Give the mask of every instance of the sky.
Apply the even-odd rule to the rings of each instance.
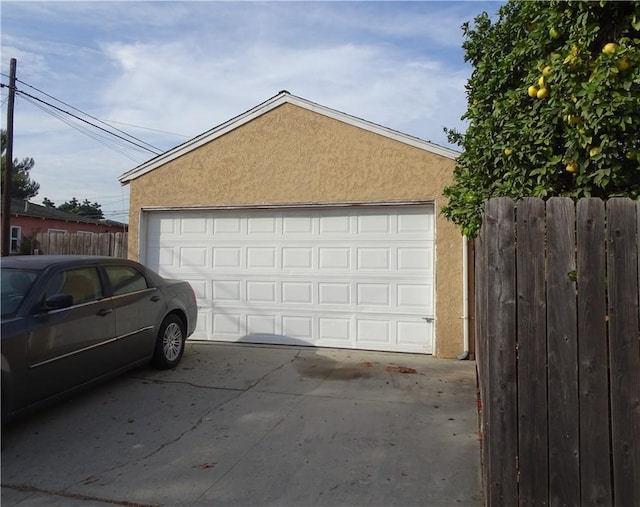
[[[106,218],[128,223],[129,187],[120,185],[118,176],[146,161],[262,103],[283,90],[316,103],[449,148],[444,127],[465,131],[465,124],[460,118],[466,110],[465,85],[473,69],[464,60],[462,24],[484,11],[495,15],[501,2],[466,1],[431,2],[333,1],[316,2],[174,1],[1,1],[0,5],[1,29],[0,64],[2,83],[7,85],[11,57],[16,59],[17,90],[14,117],[14,159],[32,158],[36,161],[30,177],[41,185],[32,202],[39,203],[46,197],[58,205],[73,198],[99,203]],[[6,128],[8,88],[1,88],[2,128]],[[87,121],[135,142],[138,147],[90,125]],[[71,113],[86,121],[74,119],[65,113]]]

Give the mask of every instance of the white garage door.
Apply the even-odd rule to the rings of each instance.
[[[142,214],[147,238],[142,252],[145,263],[165,277],[185,279],[191,283],[198,297],[199,321],[194,338],[209,340],[308,345],[392,351],[432,353],[434,336],[434,214],[432,206],[377,207],[182,211],[149,211]]]

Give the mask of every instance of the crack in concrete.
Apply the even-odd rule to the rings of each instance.
[[[278,366],[274,368],[266,373],[252,384],[246,389],[247,391],[252,389],[262,382],[265,378],[274,373],[282,369],[287,363],[283,362]],[[300,351],[297,351],[295,355],[287,362],[290,364],[294,362],[300,356]]]
[[[101,475],[107,473],[123,468],[130,465],[142,462],[152,457],[160,452],[167,447],[179,441],[191,432],[195,431],[205,420],[210,413],[219,409],[227,404],[236,400],[244,394],[252,389],[262,382],[268,376],[283,368],[288,363],[284,362],[267,372],[250,385],[244,389],[236,388],[224,388],[198,385],[190,382],[165,380],[163,379],[154,379],[153,382],[171,384],[180,384],[189,385],[195,388],[222,390],[236,392],[236,395],[212,407],[207,408],[206,412],[201,415],[192,426],[186,429],[172,440],[160,444],[157,448],[145,455],[135,460],[112,467],[101,471],[96,475]],[[288,412],[275,426],[268,431],[265,435],[270,433],[288,416]],[[289,364],[295,361],[299,356],[299,350],[289,362]],[[74,484],[78,485],[86,483],[86,478]],[[140,380],[149,381],[149,378],[131,377]],[[238,460],[223,476],[231,470],[241,460]],[[263,436],[254,446],[263,441]],[[73,483],[69,488],[74,486]]]
[[[151,379],[147,377],[130,377],[133,379],[156,384],[179,385],[187,385],[195,388],[202,389],[212,390],[231,391],[238,391],[242,392],[246,391],[246,388],[222,387],[202,385],[191,382],[177,380],[157,379]]]
[[[161,507],[159,504],[150,504],[111,499],[69,492],[63,490],[59,491],[42,489],[31,486],[23,485],[18,485],[2,484],[1,486],[5,488],[28,493],[37,493],[66,498],[84,501],[96,501],[112,505],[116,505],[126,507]]]
[[[191,505],[195,504],[198,502],[212,489],[230,473],[234,470],[239,463],[243,461],[248,454],[256,447],[262,443],[270,434],[289,417],[289,414],[307,397],[307,393],[299,396],[297,402],[288,410],[286,414],[273,424],[273,426],[266,431],[253,445],[249,446],[245,452],[209,487],[199,495]],[[282,363],[277,367],[272,369],[246,389],[247,391],[251,390],[263,381],[268,376],[283,368],[288,363]],[[299,350],[289,362],[290,365],[292,363],[301,355]]]

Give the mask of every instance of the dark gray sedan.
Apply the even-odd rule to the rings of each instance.
[[[61,256],[23,256],[3,258],[1,266],[1,352],[2,420],[6,421],[19,413],[56,399],[84,386],[148,362],[159,368],[173,368],[178,364],[183,354],[186,338],[194,332],[197,316],[197,305],[193,290],[187,282],[165,279],[140,264],[129,260],[105,257]]]

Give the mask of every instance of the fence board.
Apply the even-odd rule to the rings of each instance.
[[[550,386],[548,397],[549,425],[549,471],[550,505],[571,505],[580,498],[578,392],[576,306],[576,288],[571,274],[575,274],[575,211],[573,201],[567,198],[551,198],[547,204],[547,239],[548,243],[547,306],[548,381]]]
[[[120,233],[116,233],[115,232],[113,246],[114,244],[113,255],[114,257],[119,252],[126,252],[127,248],[126,239],[124,234],[119,232]]]
[[[547,451],[548,428],[547,423],[547,360],[546,337],[546,302],[544,289],[545,267],[545,203],[540,199],[528,198],[519,202],[517,208],[517,288],[518,302],[517,306],[518,388],[518,413],[519,441],[518,452],[519,474],[519,505],[548,505],[548,478],[546,472],[548,458]]]
[[[607,208],[608,233],[607,238],[607,258],[609,278],[608,290],[609,302],[609,340],[613,474],[614,496],[616,505],[640,505],[640,446],[638,440],[640,433],[640,352],[638,314],[638,277],[637,220],[634,203],[629,199],[618,198],[609,200]]]
[[[510,199],[501,198],[488,201],[486,216],[487,233],[485,237],[486,241],[488,296],[486,330],[487,339],[491,346],[491,350],[488,354],[487,372],[490,384],[491,417],[487,436],[490,440],[488,445],[500,445],[499,452],[495,452],[493,446],[487,464],[489,471],[489,502],[501,505],[515,505],[517,501],[517,412],[515,344],[513,340],[516,330],[516,324],[514,204]]]
[[[82,254],[86,255],[90,255],[91,253],[91,246],[93,235],[94,234],[90,235],[83,235],[82,240],[83,240],[82,249]]]
[[[480,414],[481,444],[481,461],[484,465],[490,461],[491,446],[487,444],[488,427],[490,404],[485,402],[489,399],[488,380],[487,360],[488,354],[486,328],[485,324],[487,320],[486,306],[488,301],[487,292],[487,271],[484,267],[486,263],[486,229],[482,229],[475,241],[475,264],[482,267],[475,270],[475,316],[476,364],[477,364],[480,398]],[[482,481],[483,491],[487,492],[489,488],[487,467],[483,465]]]
[[[128,233],[73,234],[47,233],[37,233],[32,245],[32,253],[37,254],[62,255],[98,255],[127,258],[127,249]]]
[[[582,199],[577,204],[577,270],[578,308],[579,362],[580,398],[579,402],[580,424],[581,497],[583,505],[613,505],[611,484],[609,428],[609,408],[606,325],[606,268],[605,245],[605,216],[604,203],[599,199]]]

